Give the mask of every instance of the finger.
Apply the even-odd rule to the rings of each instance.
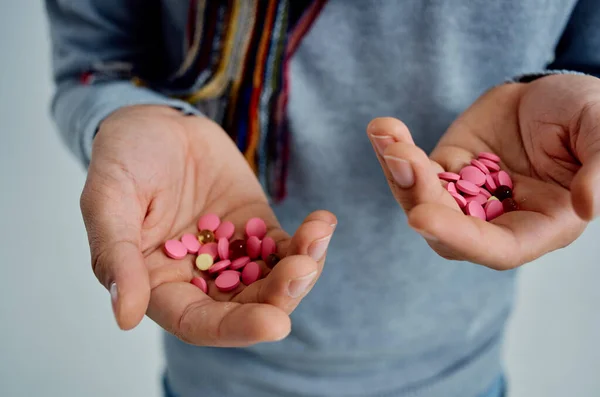
[[[241,347],[263,342],[277,341],[283,339],[290,333],[291,323],[288,315],[280,309],[271,305],[251,303],[246,305],[234,302],[218,302],[213,300],[192,284],[184,282],[174,282],[162,284],[153,289],[147,313],[149,317],[166,330],[172,333],[185,342],[196,345],[223,347]]]
[[[141,321],[146,311],[150,294],[149,278],[140,247],[140,230],[143,217],[133,191],[129,186],[123,185],[115,189],[99,181],[92,173],[88,179],[81,197],[81,208],[90,244],[93,271],[98,279],[110,292],[113,309],[118,326],[123,329],[131,329]]]
[[[520,206],[520,210],[504,214],[490,222],[485,221],[454,211],[443,205],[427,203],[415,207],[407,219],[412,228],[420,230],[434,249],[443,256],[449,259],[459,259],[481,264],[499,270],[510,269],[531,261],[554,249],[568,245],[583,231],[584,225],[571,211],[564,211],[568,207],[569,195],[564,189],[535,180],[521,181],[517,180],[515,184],[521,187],[514,190],[515,198]]]
[[[368,130],[382,167],[394,196],[407,214],[417,205],[427,203],[441,203],[458,211],[459,207],[454,200],[445,190],[437,177],[438,167],[434,167],[425,152],[415,145],[406,126],[399,120],[386,118],[374,120],[369,126]]]
[[[600,148],[598,152],[585,156],[582,160],[583,165],[577,173],[574,178],[571,185],[571,194],[573,208],[579,217],[584,220],[590,221],[600,215]]]
[[[325,259],[327,249],[333,233],[332,221],[338,222],[333,215],[325,211],[320,211],[306,218],[305,222],[299,227],[292,239],[285,257],[270,272],[267,277],[249,286],[236,296],[235,301],[242,303],[255,302],[272,304],[282,309],[287,313],[291,313],[297,306],[301,300],[311,289],[320,275]]]

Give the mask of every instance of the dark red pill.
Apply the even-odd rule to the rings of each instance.
[[[229,245],[229,257],[230,260],[234,260],[244,256],[247,256],[246,243],[244,240],[239,239],[232,241]]]
[[[502,201],[503,208],[505,213],[508,212],[515,211],[519,209],[517,202],[513,199],[511,198],[507,198],[503,200]]]
[[[512,198],[512,192],[511,188],[505,185],[499,185],[494,192],[494,196],[499,199],[498,200],[502,201],[508,198]]]
[[[270,254],[265,261],[266,265],[271,269],[275,267],[280,260],[279,256],[276,254]]]

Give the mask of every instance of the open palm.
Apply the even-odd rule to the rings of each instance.
[[[406,126],[394,119],[375,119],[368,129],[395,196],[407,213],[410,225],[423,235],[439,254],[450,259],[467,260],[497,269],[509,269],[531,261],[548,252],[568,245],[582,233],[588,221],[598,213],[598,199],[600,195],[600,120],[600,80],[590,77],[561,75],[546,77],[530,84],[510,84],[497,87],[486,93],[453,123],[429,157],[415,145]],[[490,222],[463,215],[455,201],[439,182],[436,174],[443,170],[457,172],[481,151],[496,153],[501,159],[501,167],[510,174],[514,182],[513,195],[521,210],[504,214]],[[406,178],[406,161],[411,167],[413,182],[409,187],[403,183]]]
[[[91,248],[93,268],[98,278],[108,288],[116,282],[116,299],[112,300],[117,321],[124,330],[136,326],[145,313],[164,328],[189,343],[216,346],[240,346],[283,338],[289,333],[290,325],[289,315],[318,277],[324,262],[325,251],[336,221],[332,214],[321,210],[310,214],[292,238],[281,229],[255,176],[238,150],[221,128],[207,119],[183,116],[175,110],[159,107],[144,106],[120,110],[104,121],[95,139],[91,164],[81,203]],[[197,219],[203,213],[214,213],[234,223],[237,231],[241,231],[246,221],[254,216],[266,220],[269,235],[278,243],[278,252],[283,258],[272,271],[263,265],[263,272],[269,276],[247,287],[241,286],[229,293],[221,293],[210,284],[208,296],[189,281],[200,274],[194,267],[192,255],[178,261],[168,258],[161,247],[167,239],[178,238],[185,233],[197,233]]]

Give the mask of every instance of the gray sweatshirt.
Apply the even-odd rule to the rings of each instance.
[[[274,208],[283,226],[292,232],[309,211],[324,208],[337,214],[339,221],[321,279],[292,316],[292,334],[283,341],[239,349],[193,347],[165,334],[167,378],[173,392],[177,397],[306,396],[359,396],[480,397],[502,373],[501,348],[505,324],[511,310],[515,271],[497,272],[474,264],[448,261],[439,257],[407,225],[405,216],[393,198],[364,131],[371,118],[390,115],[402,119],[412,131],[417,144],[429,152],[452,121],[487,89],[512,77],[557,69],[596,74],[600,71],[600,1],[594,0],[329,0],[291,60],[289,115],[292,136],[288,199]],[[101,119],[122,106],[145,103],[169,105],[191,114],[203,115],[202,103],[198,108],[119,79],[106,79],[90,85],[79,84],[80,73],[96,63],[131,59],[130,55],[145,47],[144,38],[136,34],[147,16],[140,0],[47,0],[52,32],[57,90],[52,109],[63,138],[85,165],[89,163],[92,140]],[[167,61],[176,66],[183,54],[182,38],[188,11],[187,0],[159,0],[162,38]]]

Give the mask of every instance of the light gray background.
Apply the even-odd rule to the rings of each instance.
[[[60,142],[48,115],[48,103],[51,91],[48,36],[42,1],[2,1],[0,5],[0,228],[0,396],[54,396],[59,397],[136,396],[159,397],[159,376],[162,366],[159,331],[147,318],[136,330],[125,333],[118,330],[113,321],[108,294],[96,282],[90,270],[86,239],[78,205],[79,194],[84,180],[84,172]],[[573,245],[525,267],[520,276],[518,304],[511,323],[506,356],[512,389],[509,397],[585,397],[600,396],[600,315],[597,310],[600,294],[597,284],[600,279],[599,254],[600,220]]]

